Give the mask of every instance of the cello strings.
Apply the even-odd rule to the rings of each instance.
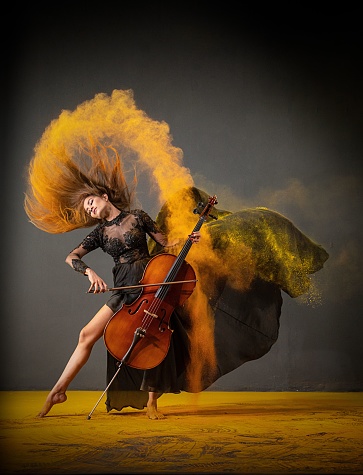
[[[142,329],[146,331],[151,324],[154,318],[160,318],[157,314],[162,302],[166,296],[170,288],[170,286],[166,283],[174,281],[181,267],[181,266],[193,243],[190,239],[188,239],[175,261],[172,267],[166,277],[164,281],[166,285],[162,284],[156,293],[157,297],[154,298],[147,310],[144,310],[144,316],[142,320],[141,325]],[[205,216],[201,216],[192,233],[196,232],[200,230],[205,220]]]
[[[169,282],[173,282],[177,275],[183,262],[193,243],[190,239],[184,245],[182,249],[165,279],[165,284],[167,285],[162,285],[157,292],[161,295],[154,298],[144,316],[142,323],[142,329],[147,330],[155,317],[152,315],[157,315],[157,311],[158,311],[161,305],[162,301],[166,296],[170,288],[167,284]],[[193,231],[194,232],[198,231],[201,227],[204,221],[202,217],[196,226]]]

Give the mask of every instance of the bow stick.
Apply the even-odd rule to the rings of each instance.
[[[153,286],[171,285],[175,284],[186,283],[196,282],[199,280],[196,279],[192,280],[184,280],[180,281],[164,282],[158,283],[140,284],[127,286],[119,287],[115,287],[106,289],[105,291],[123,290],[128,289],[139,288]],[[95,291],[91,290],[86,292],[87,293],[95,293],[93,292]]]

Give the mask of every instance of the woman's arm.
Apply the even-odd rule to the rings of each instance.
[[[196,232],[194,232],[189,235],[188,236],[190,240],[194,243],[198,243],[199,242],[201,237],[201,233],[198,231]],[[182,239],[175,239],[172,241],[167,241],[164,247],[168,248],[169,247],[180,246],[181,240]]]
[[[68,254],[65,260],[67,264],[71,266],[74,270],[83,274],[87,276],[86,271],[88,267],[84,261],[81,258],[89,252],[81,245],[80,246],[76,248]]]
[[[68,254],[65,260],[74,270],[83,274],[87,276],[91,284],[87,292],[98,293],[105,292],[108,288],[108,287],[104,280],[81,259],[89,252],[81,245],[80,245]]]
[[[143,210],[138,210],[139,216],[141,219],[147,233],[154,241],[160,245],[165,248],[169,248],[181,245],[180,244],[181,240],[177,238],[170,242],[167,237],[159,227],[155,221]],[[192,233],[188,236],[190,240],[194,243],[200,242],[201,233],[198,231]]]

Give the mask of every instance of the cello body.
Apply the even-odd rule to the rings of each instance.
[[[170,327],[170,318],[175,307],[182,305],[192,293],[195,287],[195,282],[190,282],[171,285],[167,285],[167,277],[178,257],[171,254],[160,254],[152,258],[147,265],[140,283],[144,285],[142,293],[136,298],[132,304],[124,304],[111,318],[106,325],[103,336],[105,345],[112,356],[117,360],[125,363],[131,367],[143,370],[153,368],[161,363],[169,350],[171,337],[173,331]],[[196,280],[194,269],[184,260],[179,267],[174,279],[175,281]],[[155,282],[166,282],[161,287],[146,286]],[[129,348],[133,344],[131,352]]]
[[[160,254],[151,258],[144,271],[140,284],[144,289],[132,304],[124,304],[109,320],[104,330],[104,342],[110,354],[117,360],[131,367],[144,370],[153,368],[159,365],[167,355],[173,330],[170,326],[170,318],[175,308],[182,305],[189,297],[195,288],[196,276],[193,267],[184,260],[192,245],[192,240],[188,239],[178,256],[170,254]],[[207,204],[201,214],[193,232],[199,231],[209,214],[211,209],[217,202],[217,196],[210,197]],[[160,287],[154,284],[160,282]]]

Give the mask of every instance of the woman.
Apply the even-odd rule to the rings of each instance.
[[[100,248],[111,256],[114,262],[113,273],[114,287],[138,285],[150,258],[147,242],[147,235],[164,248],[175,246],[177,242],[168,243],[166,236],[146,212],[139,209],[130,211],[131,194],[121,171],[120,159],[116,151],[100,144],[94,144],[89,151],[89,155],[97,166],[92,169],[87,176],[68,162],[68,169],[72,172],[67,179],[67,186],[63,186],[60,180],[56,198],[62,211],[58,217],[41,215],[44,211],[39,200],[39,195],[36,191],[40,171],[36,163],[32,162],[29,171],[29,187],[25,200],[25,209],[34,224],[43,229],[52,230],[58,221],[63,221],[59,226],[68,226],[70,230],[79,227],[86,227],[98,223],[94,230],[66,257],[66,262],[75,270],[88,277],[90,283],[89,292],[102,293],[109,290],[105,280],[101,277],[82,260],[87,253]],[[140,408],[145,407],[145,394],[149,393],[146,406],[149,419],[159,419],[164,417],[157,409],[157,398],[164,392],[180,392],[188,356],[187,339],[176,336],[172,332],[172,341],[176,338],[184,342],[184,348],[176,348],[172,342],[165,358],[158,367],[143,371],[125,367],[115,383],[118,391],[124,391],[125,397],[116,409],[120,410],[126,406]],[[140,294],[140,289],[133,289],[128,291],[114,290],[106,303],[80,332],[78,344],[60,377],[48,395],[38,416],[43,417],[50,411],[54,404],[66,402],[67,398],[66,392],[69,385],[88,359],[94,345],[102,336],[107,323],[114,314],[124,304],[130,304]],[[200,232],[195,232],[188,237],[196,244],[200,239]],[[74,187],[73,193],[69,193],[69,185],[71,175]],[[180,323],[171,321],[181,332],[185,331]],[[106,403],[108,411],[113,409],[110,397]],[[134,385],[137,380],[140,387]]]
[[[175,308],[170,320],[173,330],[169,349],[162,363],[152,369],[140,370],[120,363],[107,351],[107,379],[110,383],[116,371],[120,370],[108,389],[106,405],[108,411],[129,406],[140,409],[146,407],[148,418],[157,419],[164,417],[157,411],[157,398],[161,393],[199,392],[207,388],[219,378],[247,362],[260,358],[266,354],[277,340],[282,303],[282,290],[293,298],[308,293],[311,286],[310,275],[321,269],[328,258],[328,253],[319,245],[313,242],[282,215],[266,208],[251,208],[233,212],[215,209],[219,217],[205,224],[211,249],[207,259],[197,262],[200,302],[190,308],[188,304]],[[126,183],[117,150],[90,140],[90,147],[52,147],[46,141],[38,146],[29,168],[28,189],[25,198],[25,209],[32,223],[48,233],[63,233],[79,228],[97,226],[65,260],[75,269],[87,276],[90,282],[89,290],[98,293],[108,290],[105,281],[81,259],[88,253],[99,247],[114,259],[113,275],[115,287],[128,287],[139,283],[151,255],[159,251],[158,246],[168,247],[177,243],[169,243],[166,236],[172,233],[170,216],[175,204],[181,202],[179,192],[165,203],[155,222],[141,210],[130,211],[133,195]],[[101,336],[107,323],[117,310],[131,303],[140,294],[138,288],[120,291],[114,291],[106,303],[81,332],[78,345],[58,381],[50,392],[39,415],[44,417],[55,403],[65,402],[67,387],[87,360],[94,344]],[[206,202],[207,194],[193,187],[189,190],[195,203]],[[200,240],[199,232],[190,237],[195,243]],[[200,317],[205,313],[208,317],[202,322]],[[153,238],[147,243],[147,235]]]

